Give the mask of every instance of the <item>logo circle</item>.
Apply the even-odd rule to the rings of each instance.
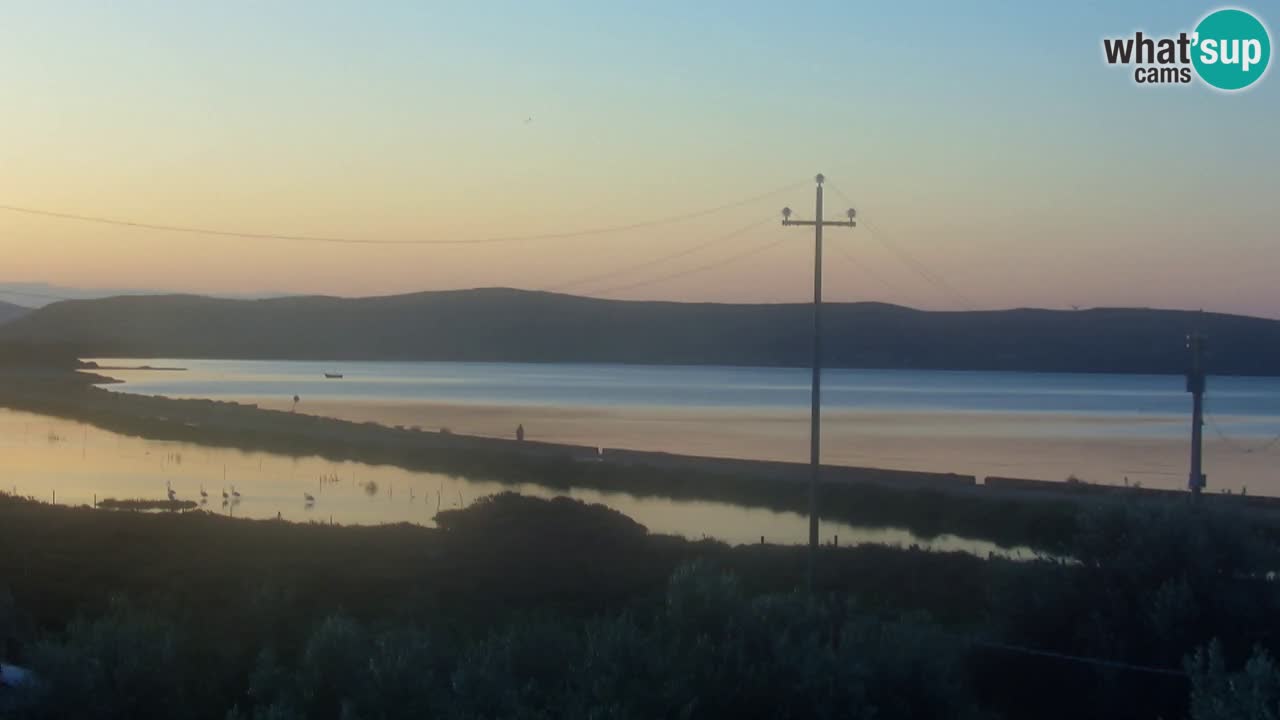
[[[1193,65],[1201,79],[1212,87],[1228,91],[1241,90],[1255,83],[1266,72],[1271,53],[1270,35],[1263,23],[1250,13],[1239,9],[1222,9],[1211,13],[1201,20],[1195,30],[1197,38],[1192,54]]]

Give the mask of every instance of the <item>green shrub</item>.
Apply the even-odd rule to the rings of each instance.
[[[118,597],[112,601],[105,615],[95,620],[80,619],[72,622],[61,639],[41,642],[32,650],[31,667],[38,680],[25,690],[24,709],[29,718],[82,718],[87,720],[164,719],[187,715],[185,666],[179,660],[179,634],[173,624],[137,609]]]
[[[1269,653],[1257,647],[1242,669],[1236,673],[1226,671],[1220,644],[1214,641],[1187,659],[1186,668],[1192,679],[1190,706],[1190,720],[1277,720],[1280,716],[1280,670]]]

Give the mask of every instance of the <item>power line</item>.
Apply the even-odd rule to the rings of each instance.
[[[934,273],[905,249],[882,234],[878,226],[870,221],[863,221],[866,227],[876,239],[901,261],[927,282],[950,297],[964,308],[970,310],[974,309],[974,305],[964,294],[959,291],[941,276]]]
[[[975,306],[964,294],[959,291],[942,276],[932,272],[928,267],[905,248],[890,239],[877,224],[864,218],[863,225],[875,238],[901,262],[929,284],[949,296],[965,309],[973,310]],[[833,184],[833,188],[850,206],[854,205],[851,199],[837,186]]]
[[[1232,449],[1243,454],[1263,453],[1280,443],[1280,433],[1259,445],[1250,447],[1240,444],[1226,434],[1214,417],[1211,416],[1206,418],[1217,436],[1228,446]]]
[[[0,205],[0,210],[51,218],[149,230],[221,237],[315,243],[373,245],[467,245],[562,239],[614,233],[675,223],[698,218],[745,205],[786,192],[805,183],[798,182],[747,198],[699,210],[638,222],[570,231],[469,239],[388,240],[384,239],[246,232],[182,225],[174,225],[72,213],[9,205]]]
[[[685,256],[740,236],[771,221],[773,218],[765,218],[736,229],[728,233],[715,237],[708,241],[677,252],[630,266],[576,280],[554,287],[546,289],[547,292],[561,292],[567,289],[634,272]],[[768,249],[773,246],[753,248],[713,263],[691,268],[655,278],[614,287],[597,292],[604,294],[674,279],[735,262]],[[64,296],[0,288],[0,295],[17,295],[57,301],[84,299]]]
[[[1141,665],[1126,662],[1094,657],[1068,654],[998,642],[952,635],[947,635],[953,639],[978,647],[1084,664],[1118,670],[1184,678],[1188,676],[1184,670],[1165,667]]]
[[[1204,412],[1205,418],[1217,437],[1223,441],[1228,447],[1237,452],[1244,454],[1264,453],[1280,443],[1280,433],[1255,446],[1247,446],[1238,442],[1229,436],[1217,421],[1215,415],[1210,414],[1207,407]]]
[[[710,263],[646,280],[612,287],[603,290],[591,291],[590,295],[605,295],[669,281],[697,273],[722,267],[777,247],[786,242],[786,238],[754,247],[743,252],[732,255],[717,262]],[[771,221],[765,220],[750,227],[755,227]]]
[[[769,221],[765,219],[747,225],[693,246],[679,251],[636,264],[581,278],[549,288],[547,292],[561,292],[584,285],[589,285],[599,281],[609,279],[651,267],[686,256],[720,243],[737,237]]]
[[[896,291],[887,280],[882,276],[875,272],[870,268],[854,258],[845,245],[841,244],[837,244],[836,246],[841,257],[850,265],[860,272],[861,274],[871,278],[887,292],[892,294]]]

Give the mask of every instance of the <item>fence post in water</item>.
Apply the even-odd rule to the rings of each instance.
[[[833,536],[833,545],[838,548],[838,534],[834,535]]]
[[[52,504],[56,505],[56,490],[52,490]]]
[[[760,538],[760,544],[763,545],[765,544],[765,539],[763,535],[761,535]]]

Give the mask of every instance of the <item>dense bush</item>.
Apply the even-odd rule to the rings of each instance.
[[[0,630],[9,660],[20,659],[39,680],[19,694],[0,694],[0,718],[194,717],[241,720],[312,718],[870,718],[962,717],[1276,719],[1280,710],[1277,562],[1273,541],[1232,517],[1192,507],[1106,504],[1080,517],[1066,557],[1028,562],[885,548],[823,548],[823,592],[783,592],[803,576],[803,549],[774,546],[727,547],[652,536],[617,512],[572,501],[499,496],[445,517],[440,531],[405,528],[357,529],[125,517],[59,510],[58,519],[110,519],[110,528],[157,528],[192,547],[243,543],[225,557],[209,552],[203,565],[177,585],[146,535],[139,535],[139,565],[111,565],[112,583],[134,569],[134,600],[102,602],[80,588],[86,610],[64,628],[39,634],[21,601],[67,590],[61,585],[12,577],[15,601],[0,590]],[[274,547],[269,582],[245,572],[243,549]],[[193,580],[225,591],[216,599],[185,589]]]
[[[1280,669],[1270,654],[1260,648],[1256,648],[1242,669],[1236,672],[1226,671],[1220,644],[1214,642],[1186,660],[1186,668],[1192,679],[1190,710],[1190,720],[1277,720],[1280,716]]]
[[[1125,504],[1110,505],[1082,514],[1069,561],[1040,562],[1004,574],[993,594],[990,626],[1007,641],[1072,654],[1176,670],[1187,656],[1214,640],[1231,663],[1242,663],[1255,644],[1276,650],[1278,639],[1275,618],[1280,616],[1280,589],[1270,574],[1277,568],[1275,547],[1261,535],[1232,516],[1189,505],[1148,506]],[[1095,712],[1124,716],[1168,716],[1183,711],[1186,681],[1170,676],[1032,662],[1024,664],[1026,674],[1053,672],[1059,683]],[[995,686],[1005,693],[1035,685],[1013,682],[1003,672]]]
[[[463,718],[689,718],[693,717],[904,718],[947,715],[962,718],[972,703],[957,680],[956,654],[937,644],[902,641],[911,634],[832,616],[829,611],[796,595],[744,598],[735,579],[700,565],[683,568],[672,578],[665,604],[651,617],[628,613],[580,622],[533,618],[507,626],[454,651],[439,648],[422,632],[393,632],[372,638],[348,619],[333,618],[320,625],[291,673],[259,669],[254,676],[272,678],[278,686],[265,694],[256,686],[250,695],[268,702],[240,712],[240,717],[387,718],[435,716]]]
[[[817,602],[799,594],[746,597],[735,578],[699,564],[681,568],[670,580],[665,601],[648,613],[626,612],[586,620],[531,616],[465,642],[438,642],[428,630],[395,627],[377,632],[341,614],[320,622],[292,656],[264,647],[242,677],[243,684],[226,716],[240,720],[299,718],[668,718],[718,717],[893,718],[978,716],[963,683],[956,647],[921,631],[847,613],[839,604]],[[31,658],[40,683],[26,693],[23,718],[167,718],[210,713],[188,706],[189,686],[200,679],[183,676],[191,661],[180,647],[182,635],[171,622],[140,613],[119,601],[100,619],[75,621],[61,638],[41,643]]]
[[[62,637],[37,644],[29,661],[39,681],[24,689],[23,707],[30,718],[73,718],[93,719],[134,718],[138,720],[180,717],[187,712],[186,687],[189,680],[179,660],[180,642],[178,629],[169,621],[135,609],[124,599],[113,601],[106,614],[93,620],[79,619],[71,623]]]
[[[541,547],[547,545],[572,545],[578,543],[610,544],[631,543],[644,539],[647,533],[646,528],[621,512],[600,504],[588,504],[566,497],[558,497],[547,500],[521,495],[513,492],[505,492],[480,498],[466,508],[441,511],[434,516],[437,527],[476,542],[485,542],[495,537],[508,545],[536,543]]]
[[[19,652],[34,636],[34,628],[29,617],[18,608],[11,593],[4,588],[0,588],[0,658],[6,658],[17,657]]]

